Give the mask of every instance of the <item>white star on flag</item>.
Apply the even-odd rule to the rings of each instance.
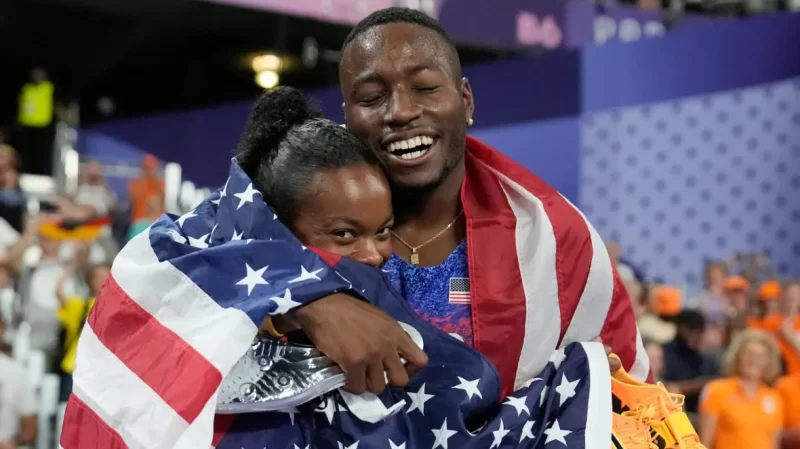
[[[544,386],[540,395],[540,408],[542,405],[543,407],[546,400],[547,395],[547,391],[548,387],[546,385],[545,388]]]
[[[406,449],[406,442],[400,443],[402,444],[397,445],[390,439],[389,438],[390,448],[391,449]]]
[[[300,303],[293,301],[292,298],[291,291],[287,288],[284,293],[283,297],[277,296],[269,298],[276,303],[277,307],[275,311],[271,312],[271,315],[279,315],[287,313],[290,310],[300,305]]]
[[[168,230],[168,234],[172,239],[174,241],[178,243],[185,244],[187,243],[187,240],[177,231],[173,229]]]
[[[493,443],[490,447],[490,449],[497,447],[499,447],[503,439],[510,431],[509,429],[504,429],[504,424],[502,418],[498,430],[492,432],[494,439]]]
[[[566,430],[562,430],[559,425],[557,418],[550,428],[546,429],[544,432],[547,436],[545,444],[547,444],[553,441],[557,441],[561,443],[565,446],[567,445],[566,441],[564,437],[568,435],[573,432]]]
[[[520,442],[521,444],[524,439],[528,438],[533,440],[535,438],[532,432],[533,427],[536,421],[531,420],[527,421],[526,421],[521,432]]]
[[[195,211],[191,211],[179,217],[176,221],[175,221],[178,226],[182,228],[187,220],[191,218],[193,218],[199,216],[193,212]]]
[[[509,396],[504,404],[505,405],[509,405],[515,408],[518,413],[519,417],[523,411],[530,415],[530,411],[525,401],[526,399],[525,397],[517,398],[518,397]]]
[[[553,353],[549,359],[549,361],[553,363],[556,370],[557,369],[558,369],[563,361],[566,359],[566,356],[563,348],[560,348],[553,352]]]
[[[523,384],[523,387],[526,388],[530,387],[535,381],[540,381],[543,379],[539,378],[534,378],[527,381]]]
[[[294,449],[300,449],[297,444],[294,444]],[[310,445],[307,445],[303,448],[305,449],[309,449],[310,447]],[[265,447],[264,449],[266,449]]]
[[[425,393],[425,383],[423,383],[418,392],[414,393],[409,391],[408,394],[411,399],[411,403],[406,413],[410,413],[417,409],[424,415],[424,406],[427,401],[434,397],[434,395]]]
[[[226,192],[228,184],[230,180],[230,176],[226,181],[226,182],[223,188],[220,192],[220,197],[216,200],[215,200],[210,201],[216,205],[219,205],[222,199],[223,198],[227,196]]]
[[[355,441],[354,443],[349,446],[345,447],[342,442],[338,442],[338,448],[341,449],[357,449],[358,447],[359,441]]]
[[[216,222],[212,229],[209,235],[210,238],[213,239],[214,232],[215,232],[218,226],[218,222],[217,224]]]
[[[560,402],[560,406],[563,406],[567,399],[571,398],[575,396],[575,391],[580,381],[580,379],[575,380],[570,382],[567,378],[565,374],[562,374],[562,378],[560,384],[556,387],[555,391],[559,394]]]
[[[478,388],[478,384],[480,379],[469,381],[459,376],[457,376],[460,382],[460,384],[452,388],[457,389],[461,389],[465,391],[470,399],[475,395],[482,399],[482,394]]]
[[[268,269],[268,265],[258,270],[254,270],[248,265],[250,264],[245,264],[247,272],[246,277],[237,282],[236,285],[246,285],[248,289],[248,297],[252,292],[256,285],[268,285],[268,283],[263,277],[264,272]]]
[[[308,280],[321,280],[317,275],[325,269],[321,268],[310,273],[305,267],[301,265],[301,273],[298,277],[288,281],[289,284],[296,283]]]
[[[436,439],[434,444],[433,449],[435,449],[440,446],[444,449],[448,449],[448,439],[458,432],[451,430],[447,428],[447,420],[446,417],[440,429],[432,429]]]
[[[235,197],[239,198],[239,202],[237,208],[237,210],[241,208],[245,203],[252,203],[254,194],[259,194],[259,192],[253,188],[253,184],[251,182],[247,187],[245,191],[238,193],[234,194]]]
[[[238,241],[242,240],[243,232],[237,234],[236,230],[234,228],[233,233],[233,234],[231,238],[231,241]]]
[[[201,249],[209,248],[207,241],[209,234],[205,234],[197,238],[191,237],[193,236],[188,236],[190,246]]]

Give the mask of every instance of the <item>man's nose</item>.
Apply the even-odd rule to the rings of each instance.
[[[422,108],[414,99],[410,92],[404,89],[398,89],[392,94],[385,118],[386,124],[396,126],[404,126],[418,118],[422,115]]]

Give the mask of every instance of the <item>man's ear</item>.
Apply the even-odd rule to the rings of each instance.
[[[472,89],[468,79],[466,77],[462,77],[461,92],[462,100],[464,104],[466,115],[465,120],[469,123],[471,123],[474,117],[474,99]]]

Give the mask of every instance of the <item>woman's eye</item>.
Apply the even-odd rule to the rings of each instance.
[[[339,230],[334,232],[335,236],[341,239],[351,239],[355,238],[355,233],[351,231],[347,230]]]
[[[379,231],[377,235],[382,238],[386,238],[390,237],[391,232],[391,228],[390,227],[386,227]]]

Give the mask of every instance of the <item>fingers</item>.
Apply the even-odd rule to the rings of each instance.
[[[380,394],[385,390],[386,384],[386,377],[383,364],[379,361],[376,363],[372,363],[368,366],[366,374],[366,390],[374,394]]]
[[[342,367],[348,376],[348,381],[345,387],[345,390],[354,394],[363,394],[366,390],[366,364],[358,364],[348,369],[349,368]]]
[[[399,355],[392,357],[391,355],[384,360],[384,365],[386,369],[386,375],[390,384],[396,387],[406,387],[410,377],[405,367],[401,361]]]
[[[401,332],[401,335],[398,336],[397,349],[401,356],[406,360],[408,365],[414,366],[417,370],[425,367],[428,363],[428,357],[413,341],[405,332]]]

